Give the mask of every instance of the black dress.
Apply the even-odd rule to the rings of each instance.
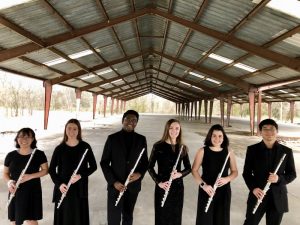
[[[42,192],[40,178],[36,178],[28,181],[24,183],[20,184],[18,189],[8,208],[8,218],[12,221],[16,221],[16,225],[24,224],[23,223],[24,220],[38,220],[42,219],[43,215],[42,200]],[[22,155],[16,150],[7,154],[5,160],[4,165],[9,168],[10,175],[10,179],[17,181],[22,171],[25,167],[31,155]],[[43,151],[37,149],[27,169],[26,174],[30,174],[34,173],[39,172],[41,165],[47,162],[47,159]]]
[[[230,183],[227,184],[217,189],[209,208],[206,214],[205,212],[205,208],[207,204],[209,196],[203,189],[199,187],[198,198],[198,205],[197,214],[196,225],[230,225],[230,212],[231,194]],[[211,150],[207,145],[204,149],[204,154],[202,164],[202,179],[209,185],[213,186],[219,173],[220,173],[225,160],[228,153],[228,149],[223,149],[222,151],[218,152]],[[222,177],[228,176],[228,171],[230,163],[228,160],[222,175]]]
[[[165,142],[157,142],[153,147],[151,155],[149,161],[149,168],[148,170],[151,176],[156,183],[155,192],[155,225],[181,225],[182,221],[182,213],[184,196],[184,192],[183,177],[187,175],[191,172],[191,167],[189,159],[188,154],[182,154],[179,160],[177,167],[177,171],[182,173],[182,177],[174,180],[171,185],[167,198],[163,207],[161,207],[161,202],[165,193],[166,192],[157,185],[161,182],[164,182],[169,180],[173,167],[174,166],[179,153],[179,144],[175,144],[175,152],[172,148],[172,145]],[[155,171],[154,168],[156,161],[158,166],[158,172]],[[185,168],[181,171],[181,166],[182,162]]]
[[[72,147],[63,143],[56,147],[51,160],[49,169],[49,173],[55,185],[53,193],[53,202],[55,202],[54,217],[54,225],[89,225],[89,216],[88,193],[88,176],[92,174],[97,168],[95,157],[89,144],[81,140],[78,145]],[[67,185],[69,180],[80,161],[87,147],[89,149],[77,173],[81,175],[81,179],[75,183],[71,185],[59,209],[56,208],[61,197],[61,193],[59,187],[63,182]]]

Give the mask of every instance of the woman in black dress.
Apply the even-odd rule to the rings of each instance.
[[[89,216],[88,193],[88,176],[92,174],[97,168],[95,158],[92,150],[89,144],[82,140],[81,129],[80,122],[76,119],[70,119],[65,126],[64,137],[62,143],[55,148],[50,164],[49,173],[54,183],[53,200],[51,201],[55,202],[54,217],[54,225],[89,225]],[[72,175],[79,163],[86,149],[88,150],[76,175]],[[57,206],[61,198],[62,193],[66,193],[66,196],[58,209]],[[68,190],[67,185],[71,177],[71,185]]]
[[[228,148],[229,144],[229,141],[222,126],[218,124],[211,126],[204,142],[204,147],[199,149],[196,154],[192,168],[192,173],[199,187],[196,225],[230,225],[230,210],[231,196],[230,181],[237,177],[238,173],[234,153]],[[230,154],[221,177],[217,180],[218,175],[221,171],[226,159],[229,151]],[[205,210],[208,200],[213,195],[213,199],[206,213]],[[202,174],[200,177],[199,170],[202,166]],[[216,181],[217,188],[214,192],[214,185]],[[230,168],[230,174],[227,173]]]
[[[4,179],[7,183],[9,193],[15,193],[15,195],[12,199],[8,207],[8,217],[12,225],[20,225],[24,223],[27,225],[37,225],[39,220],[41,220],[43,216],[42,199],[42,192],[40,178],[48,173],[48,166],[47,159],[43,151],[36,149],[26,170],[24,175],[20,179],[20,184],[16,190],[16,183],[18,180],[22,171],[26,166],[30,158],[32,153],[37,147],[37,142],[34,131],[30,128],[23,128],[16,133],[15,141],[17,150],[8,153],[5,159],[3,174]]]
[[[163,136],[160,141],[154,144],[149,161],[149,168],[148,170],[152,178],[156,182],[155,191],[155,225],[181,225],[182,221],[182,214],[184,195],[183,177],[187,175],[191,172],[191,167],[187,151],[187,147],[182,143],[182,131],[179,120],[171,119],[166,123]],[[179,154],[182,144],[183,146],[183,150],[180,156],[176,169],[174,171],[173,169]],[[161,206],[165,191],[170,188],[166,199],[163,206]],[[158,171],[153,170],[157,161]],[[172,177],[172,183],[169,182],[170,174]],[[185,169],[181,170],[181,165],[183,163]]]

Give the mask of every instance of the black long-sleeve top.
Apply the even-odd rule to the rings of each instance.
[[[158,183],[168,181],[171,173],[176,162],[180,149],[179,143],[175,145],[175,152],[172,148],[172,145],[165,142],[158,142],[153,145],[152,152],[149,160],[149,164],[148,171],[154,181],[158,184]],[[178,172],[182,173],[182,177],[179,178],[172,181],[176,184],[183,183],[183,178],[191,172],[191,166],[187,151],[184,151],[187,153],[182,153],[176,168]],[[156,163],[157,162],[158,167],[156,172],[154,168]],[[182,171],[181,166],[183,162],[184,169]]]
[[[81,140],[76,146],[68,146],[67,144],[63,143],[57,146],[54,151],[50,164],[49,171],[51,178],[55,185],[53,195],[53,202],[57,201],[60,197],[61,193],[58,187],[63,183],[67,184],[74,171],[77,167],[86,149],[89,149],[86,154],[78,171],[77,174],[80,174],[81,178],[80,180],[73,184],[72,184],[70,188],[77,188],[79,193],[80,197],[88,197],[88,176],[92,174],[97,168],[96,161],[92,150],[89,144]]]

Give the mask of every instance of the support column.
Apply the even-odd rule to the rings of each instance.
[[[76,96],[76,117],[77,119],[79,115],[80,107],[81,95],[82,91],[80,89],[76,88],[75,90]]]
[[[254,116],[255,106],[255,95],[254,91],[252,91],[250,90],[248,94],[249,100],[249,104],[250,120],[250,132],[253,137],[254,134],[254,120],[255,114]]]
[[[104,100],[103,108],[104,106],[103,111],[104,117],[106,117],[106,112],[107,100],[107,96],[103,96]]]
[[[202,100],[200,100],[199,102],[199,106],[198,117],[200,121],[201,118],[201,112]]]
[[[230,127],[230,118],[231,114],[232,102],[232,96],[228,96],[227,101],[227,127]]]
[[[187,106],[187,118],[189,121],[190,115],[190,103],[188,101]]]
[[[97,100],[97,94],[93,93],[93,119],[95,119],[96,110]]]
[[[124,103],[123,108],[124,106],[123,111],[125,111],[126,107],[126,101],[124,101]]]
[[[204,104],[205,118],[205,123],[209,122],[207,120],[208,103],[208,100],[206,99],[204,100]]]
[[[195,103],[191,102],[189,104],[191,109],[190,112],[190,117],[192,121],[193,117],[194,104]]]
[[[242,119],[243,116],[243,112],[242,114],[243,110],[243,105],[244,104],[240,103],[240,116]]]
[[[111,97],[111,115],[113,115],[114,111],[114,98]]]
[[[290,111],[291,123],[295,122],[294,121],[294,113],[295,109],[294,111],[295,107],[295,103],[296,102],[292,101],[290,103]]]
[[[220,117],[221,121],[221,125],[224,127],[225,122],[223,121],[225,121],[224,118],[224,98],[222,95],[220,98],[220,113],[221,119]]]
[[[268,102],[268,118],[271,118],[272,116],[272,102]]]
[[[120,100],[120,113],[124,112],[123,111],[123,107],[124,101],[122,100]]]
[[[47,81],[44,81],[43,85],[45,89],[45,96],[44,113],[44,130],[47,130],[48,125],[48,121],[50,108],[51,99],[52,91],[52,83],[51,85],[50,81],[46,80]]]
[[[211,99],[210,102],[209,116],[209,122],[211,125],[212,117],[213,105],[214,101],[215,100]]]
[[[261,91],[258,91],[258,97],[257,102],[258,100],[257,107],[257,136],[261,135],[260,134],[259,129],[259,124],[261,120],[261,112],[262,102],[262,98]]]
[[[116,113],[118,114],[119,112],[119,99],[117,99]]]
[[[197,119],[197,103],[199,102],[195,101],[194,103],[194,107],[195,111],[194,109],[194,115],[196,121]]]

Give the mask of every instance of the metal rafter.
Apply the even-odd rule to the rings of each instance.
[[[224,33],[200,25],[184,19],[162,11],[157,9],[151,9],[152,13],[163,17],[167,19],[187,27],[199,32],[220,40],[227,43],[256,55],[295,70],[300,72],[300,60],[292,58],[265,48],[256,45],[251,43],[235,37],[232,35],[228,35]]]
[[[152,50],[154,53],[159,55],[163,56],[163,57],[176,62],[185,66],[191,68],[200,72],[200,73],[204,73],[209,75],[219,80],[232,85],[245,91],[246,92],[248,92],[251,85],[244,81],[234,78],[232,78],[228,76],[227,75],[210,69],[195,65],[180,59],[175,58],[171,56],[165,54],[154,50]]]
[[[114,27],[115,26],[111,26],[111,28],[116,39],[119,46],[120,46],[120,50],[121,49],[124,56],[127,57],[127,55],[126,51],[125,51],[122,43]],[[105,17],[107,21],[110,21],[109,15],[108,14],[102,2],[103,1],[97,1],[97,5],[99,9],[100,10],[101,10]],[[127,61],[133,72],[134,70],[131,63],[129,62],[131,61]],[[126,83],[125,79],[124,82]],[[120,77],[120,74],[119,75]],[[137,76],[136,77],[137,79]]]
[[[179,58],[179,57],[182,52],[182,51],[186,46],[186,45],[188,42],[193,31],[193,30],[189,28],[187,33],[176,54],[175,58]],[[208,0],[204,0],[199,8],[197,13],[193,21],[193,23],[198,23],[203,12],[205,8],[208,4]],[[176,63],[174,62],[168,72],[171,73]]]
[[[138,10],[133,13],[106,21],[91,25],[73,30],[72,32],[68,32],[50,37],[44,39],[45,46],[43,47],[47,48],[66,41],[83,36],[90,33],[111,27],[129,20],[148,14],[151,10],[148,8],[143,8],[145,9]],[[42,49],[42,47],[31,41],[30,43],[12,48],[3,50],[0,51],[0,62],[26,54],[32,52]]]

